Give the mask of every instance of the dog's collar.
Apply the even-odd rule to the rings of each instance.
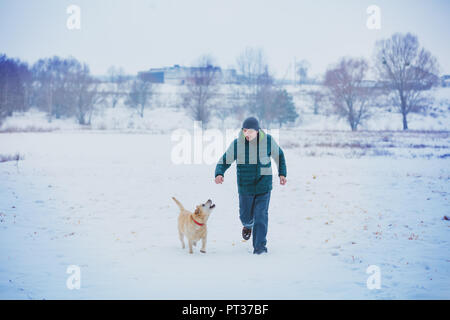
[[[202,226],[205,224],[201,223],[200,223],[196,221],[193,217],[194,216],[191,216],[192,219],[197,225]]]

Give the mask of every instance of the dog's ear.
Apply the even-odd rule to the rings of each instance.
[[[199,207],[197,207],[194,213],[195,215],[199,215],[200,214],[200,210]]]

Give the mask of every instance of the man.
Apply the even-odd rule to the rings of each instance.
[[[286,184],[286,164],[284,154],[282,150],[272,137],[260,129],[258,120],[253,117],[249,117],[243,123],[242,130],[239,135],[231,144],[216,166],[215,173],[215,184],[222,184],[224,180],[224,173],[231,165],[235,160],[237,163],[237,179],[239,198],[239,215],[243,226],[242,235],[245,240],[248,240],[253,232],[253,242],[254,254],[259,254],[267,252],[266,242],[266,238],[268,227],[268,210],[272,185],[272,179],[271,156],[278,165],[278,174],[281,186]]]

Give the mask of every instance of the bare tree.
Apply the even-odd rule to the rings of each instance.
[[[201,121],[203,125],[207,125],[210,119],[211,113],[217,103],[216,99],[220,89],[220,68],[213,65],[213,59],[208,56],[202,56],[198,61],[195,67],[191,67],[186,79],[186,91],[182,93],[183,105],[188,111],[189,115],[196,121]]]
[[[89,124],[93,109],[99,98],[96,82],[90,74],[89,68],[86,63],[81,63],[73,57],[65,58],[55,57],[38,60],[32,67],[33,79],[33,87],[36,99],[37,106],[46,111],[50,122],[53,116],[58,118],[65,116],[70,117],[75,116],[80,124]]]
[[[33,84],[33,93],[36,107],[42,110],[47,112],[48,121],[51,122],[53,114],[53,99],[55,83],[57,79],[55,72],[52,71],[53,67],[51,66],[53,65],[52,61],[56,61],[57,57],[50,59],[40,59],[32,66]]]
[[[71,85],[68,84],[69,81],[73,81],[74,76],[73,73],[76,69],[80,67],[80,63],[76,59],[71,57],[64,59],[57,56],[50,58],[40,59],[33,65],[32,69],[34,86],[33,87],[38,98],[37,101],[37,106],[47,112],[49,123],[54,115],[57,119],[63,116],[72,116],[73,95],[70,90]]]
[[[265,54],[262,48],[257,48],[247,47],[238,57],[236,61],[239,74],[243,76],[241,80],[244,84],[251,86],[256,86],[258,83],[258,78],[265,72],[267,65],[267,59]]]
[[[374,88],[363,81],[368,70],[368,64],[366,60],[362,58],[358,59],[354,58],[342,58],[336,66],[330,68],[326,71],[324,84],[328,89],[329,97],[332,102],[336,114],[346,119],[350,126],[352,131],[356,131],[359,124],[370,116],[369,109],[369,103],[374,94]]]
[[[275,123],[281,127],[284,123],[291,122],[295,122],[298,115],[295,109],[292,96],[285,90],[275,85],[274,77],[270,74],[267,65],[264,73],[258,77],[258,90],[256,96],[256,104],[250,107],[251,112],[258,117],[261,125],[268,128]]]
[[[277,114],[276,108],[274,108],[275,104],[276,96],[276,90],[274,86],[274,78],[269,72],[267,67],[264,72],[258,76],[256,83],[257,83],[256,90],[257,88],[254,104],[249,104],[249,109],[253,115],[256,115],[259,120],[261,127],[269,127],[272,121],[274,121]]]
[[[145,81],[139,78],[132,82],[130,91],[125,102],[125,104],[133,108],[137,109],[139,115],[142,119],[144,116],[144,110],[148,105],[152,97],[153,93],[153,89],[152,85],[149,81]]]
[[[114,109],[120,99],[124,96],[124,92],[126,87],[126,81],[127,79],[124,72],[123,68],[118,68],[111,66],[107,71],[109,78],[108,93],[111,98],[111,105]]]
[[[240,76],[240,83],[243,84],[235,89],[235,96],[239,96],[246,108],[254,108],[256,105],[257,94],[263,84],[260,79],[264,79],[263,74],[268,70],[268,65],[266,56],[262,48],[247,47],[236,59],[237,69]]]
[[[311,99],[313,104],[313,111],[315,115],[319,114],[319,110],[321,109],[324,102],[326,98],[326,94],[323,91],[319,90],[314,90],[307,92],[307,96],[308,94]]]
[[[80,125],[90,125],[92,115],[95,105],[103,99],[103,95],[98,90],[99,82],[94,79],[90,74],[89,66],[86,63],[82,64],[77,64],[69,75],[69,80],[67,84],[72,95],[72,109]]]
[[[237,92],[235,92],[234,97],[239,97],[241,104],[234,107],[237,112],[242,116],[243,111],[249,111],[258,117],[262,126],[270,127],[271,124],[276,123],[281,125],[287,122],[293,122],[299,116],[296,112],[292,97],[284,90],[275,84],[275,78],[269,70],[266,56],[263,49],[247,47],[237,58],[237,68],[241,77],[240,81],[242,84]]]
[[[403,125],[404,130],[408,130],[407,115],[411,112],[419,112],[425,109],[432,102],[431,97],[425,95],[424,93],[432,87],[438,84],[438,63],[431,53],[423,48],[419,48],[418,37],[410,33],[405,34],[395,33],[391,38],[377,41],[375,49],[375,65],[379,80],[392,95],[392,103],[402,115]]]
[[[25,111],[29,106],[29,91],[31,80],[31,74],[26,63],[21,62],[20,60],[8,58],[4,55],[0,55],[0,121],[7,116],[11,116],[14,111]]]
[[[247,106],[243,102],[243,97],[242,93],[240,89],[241,85],[235,85],[228,96],[228,101],[231,106],[231,108],[230,113],[225,116],[231,116],[237,120],[241,123],[245,118],[248,112],[248,110]]]
[[[308,76],[308,72],[311,65],[310,64],[307,60],[302,60],[298,63],[296,63],[296,70],[297,74],[299,77],[298,83],[301,84],[303,84],[307,82]]]

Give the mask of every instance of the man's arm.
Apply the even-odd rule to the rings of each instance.
[[[225,172],[231,165],[236,159],[237,145],[237,140],[235,139],[230,145],[227,150],[216,165],[215,173],[215,177],[219,176],[219,175],[223,177]]]
[[[275,161],[277,165],[278,169],[278,176],[282,177],[280,176],[286,177],[287,175],[287,170],[285,158],[283,150],[281,148],[274,139],[275,138],[271,137],[271,155],[272,157]]]

